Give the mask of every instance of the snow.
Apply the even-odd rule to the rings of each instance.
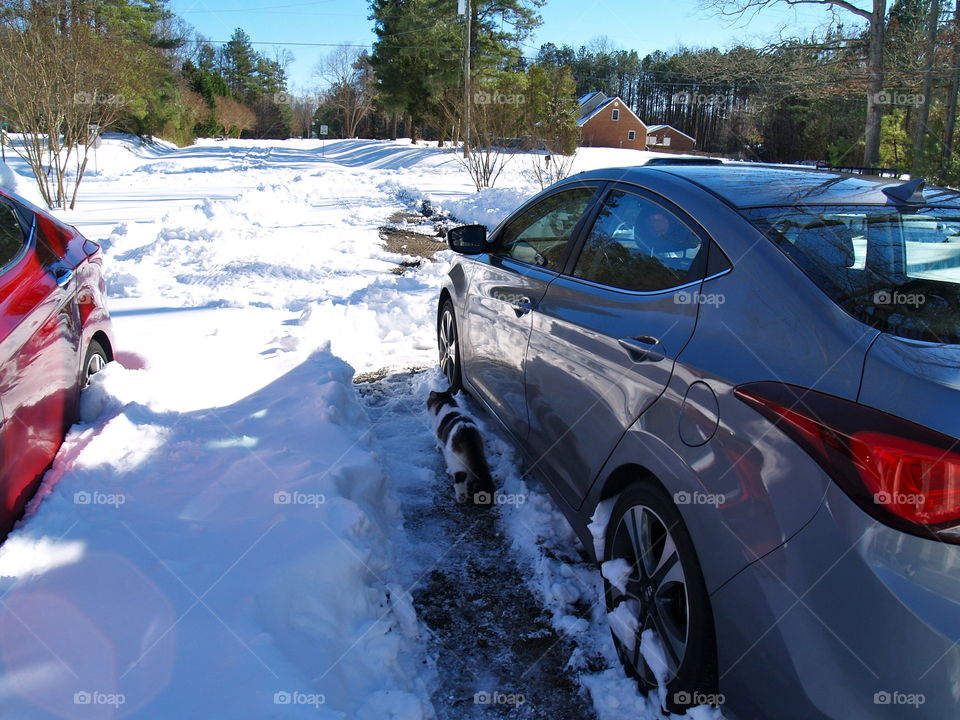
[[[124,712],[149,708],[150,717],[173,717],[187,700],[200,717],[272,718],[286,692],[294,703],[306,698],[291,716],[380,717],[388,699],[395,717],[414,720],[433,716],[418,654],[420,628],[392,569],[395,549],[403,539],[396,507],[381,466],[370,451],[369,425],[351,387],[353,369],[321,348],[284,375],[229,406],[174,413],[154,401],[151,372],[112,365],[94,379],[84,410],[99,409],[96,420],[73,431],[27,520],[0,552],[7,612],[0,616],[0,634],[7,668],[3,717],[32,717],[37,704],[54,713],[73,716],[75,693],[124,697]],[[33,688],[27,669],[46,664],[45,681]]]
[[[41,208],[46,206],[42,196],[31,175],[23,175],[13,170],[7,163],[0,161],[0,187],[12,194],[16,195]]]
[[[436,558],[411,540],[404,513],[423,484],[446,486],[423,402],[440,377],[434,368],[409,390],[413,424],[389,438],[358,402],[354,374],[436,367],[435,300],[453,254],[444,250],[415,270],[391,273],[405,257],[382,249],[378,230],[396,211],[418,209],[424,201],[461,222],[481,222],[492,228],[539,189],[523,177],[533,158],[521,156],[509,163],[497,187],[476,193],[453,148],[400,141],[201,141],[188,148],[107,135],[96,149],[76,210],[57,214],[102,245],[119,362],[109,366],[83,395],[81,422],[72,429],[27,516],[0,549],[0,720],[121,717],[169,719],[190,706],[193,717],[268,718],[280,717],[429,719],[438,715],[436,649],[411,597]],[[486,438],[492,468],[501,488],[494,512],[505,548],[526,576],[531,595],[546,609],[552,630],[573,648],[566,666],[599,717],[660,718],[659,701],[643,698],[621,670],[613,648],[599,575],[550,498],[521,477],[515,448],[472,407]],[[595,148],[580,150],[574,169],[643,163],[657,153]],[[3,186],[28,194],[25,165],[15,157],[0,169]],[[413,445],[433,459],[414,466],[397,462]],[[611,507],[604,506],[592,528],[599,545]]]

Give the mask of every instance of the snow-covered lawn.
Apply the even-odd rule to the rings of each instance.
[[[116,137],[103,141],[76,211],[62,215],[103,246],[119,362],[108,367],[85,393],[82,422],[74,427],[27,516],[0,550],[0,719],[23,720],[55,718],[337,718],[413,720],[503,711],[503,717],[555,717],[533,706],[497,708],[445,694],[449,688],[534,697],[546,687],[536,661],[507,678],[483,674],[474,682],[452,682],[440,630],[417,615],[432,573],[449,571],[474,546],[456,539],[474,521],[441,508],[450,538],[404,521],[423,512],[424,497],[451,498],[422,407],[428,390],[442,383],[435,366],[435,304],[450,252],[402,274],[392,272],[404,257],[383,250],[378,229],[396,212],[418,208],[424,199],[461,221],[494,225],[537,189],[523,177],[523,159],[509,166],[498,188],[477,194],[452,151],[401,141],[208,141],[183,149]],[[640,697],[617,666],[600,597],[599,575],[578,557],[572,533],[548,498],[521,480],[513,448],[490,429],[488,449],[503,491],[521,500],[497,508],[493,536],[546,621],[569,658],[564,671],[599,718],[658,717],[657,702]],[[355,373],[398,373],[426,368],[393,388],[379,410],[352,382]],[[642,162],[647,153],[598,149],[581,152],[577,169]],[[30,192],[24,178],[3,169],[0,182]]]

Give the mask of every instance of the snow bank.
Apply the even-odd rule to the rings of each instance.
[[[16,172],[7,163],[0,161],[0,186],[11,193],[20,197],[41,208],[46,208],[47,205],[40,192],[33,178],[23,176]]]
[[[0,587],[7,611],[0,613],[0,645],[4,670],[0,683],[0,717],[21,720],[53,715],[70,718],[133,716],[148,718],[193,717],[251,718],[291,717],[417,720],[433,717],[420,628],[409,596],[396,581],[394,548],[403,541],[402,524],[389,482],[370,450],[369,425],[351,387],[352,368],[323,349],[275,381],[230,406],[176,414],[152,403],[151,372],[112,365],[97,377],[84,399],[84,415],[98,417],[72,430],[26,519],[0,549]]]
[[[478,192],[461,199],[449,200],[441,203],[441,209],[449,211],[452,217],[465,224],[483,224],[490,230],[495,228],[521,205],[532,197],[539,189],[532,186],[520,188],[485,188]]]

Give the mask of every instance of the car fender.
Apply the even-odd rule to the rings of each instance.
[[[652,482],[661,485],[675,500],[705,493],[696,474],[668,444],[645,429],[639,420],[623,437],[599,474],[603,480],[594,483],[584,508],[595,508],[604,499],[616,496],[629,485],[640,482]],[[697,549],[740,545],[730,528],[724,524],[712,506],[680,502],[677,506]],[[748,564],[742,553],[726,552],[701,561],[708,592],[712,592]],[[595,536],[602,548],[602,536]]]

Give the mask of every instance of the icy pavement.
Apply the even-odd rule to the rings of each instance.
[[[595,717],[566,663],[572,654],[572,643],[552,628],[549,614],[530,591],[524,573],[510,554],[498,519],[499,508],[488,510],[455,504],[452,485],[428,425],[424,405],[435,372],[392,374],[379,381],[356,385],[373,425],[374,443],[397,491],[409,544],[406,549],[419,571],[412,592],[418,616],[430,632],[438,670],[438,685],[431,699],[440,720],[480,718],[527,718],[541,720]]]

